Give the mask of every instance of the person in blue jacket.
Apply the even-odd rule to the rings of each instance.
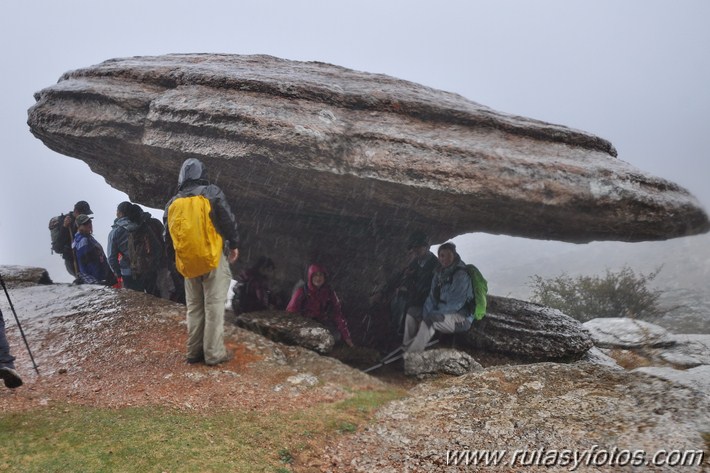
[[[102,247],[95,239],[92,234],[93,232],[92,217],[83,214],[76,217],[76,221],[78,228],[73,244],[73,248],[77,260],[79,273],[77,278],[77,282],[83,284],[92,284],[113,285],[116,280],[109,266],[104,252]]]
[[[429,294],[421,310],[415,307],[411,307],[406,316],[403,344],[406,353],[421,352],[437,331],[444,333],[454,333],[468,330],[473,322],[473,318],[468,305],[474,298],[471,281],[465,264],[457,253],[454,243],[448,242],[438,248],[438,258],[440,265],[434,273]]]

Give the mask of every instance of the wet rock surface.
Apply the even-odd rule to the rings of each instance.
[[[380,411],[375,422],[352,438],[334,443],[327,451],[334,465],[333,471],[380,472],[416,471],[421,472],[457,471],[569,471],[574,465],[531,463],[532,452],[538,452],[541,459],[548,451],[575,450],[582,453],[592,448],[611,450],[643,450],[651,455],[660,449],[703,450],[705,445],[702,435],[710,425],[710,399],[695,390],[650,377],[583,363],[573,364],[538,363],[533,365],[496,367],[439,382],[421,384],[410,391],[409,398],[391,403]],[[466,450],[505,452],[499,465],[453,465],[446,452]],[[629,466],[582,465],[573,470],[585,472],[612,471],[637,471]],[[516,450],[527,451],[527,463],[515,454]],[[694,465],[686,470],[700,473],[702,466]],[[660,467],[657,471],[674,471],[669,467]]]
[[[483,319],[474,322],[470,330],[461,338],[474,347],[542,360],[571,357],[578,358],[585,354],[593,345],[591,336],[581,323],[557,310],[537,304],[520,300],[489,295],[487,314]]]
[[[532,452],[578,449],[581,453],[592,448],[611,450],[703,450],[703,434],[710,431],[710,398],[707,394],[707,366],[688,372],[695,377],[672,380],[662,371],[630,372],[582,362],[570,364],[530,363],[516,366],[504,364],[454,377],[440,374],[428,381],[411,385],[406,398],[381,407],[376,418],[353,434],[326,440],[320,456],[291,464],[293,471],[324,472],[477,471],[470,466],[447,466],[447,451],[471,449],[507,452],[505,462],[489,471],[522,471],[522,465],[509,464],[516,449]],[[226,322],[226,345],[236,353],[234,359],[218,367],[185,364],[185,307],[133,291],[92,286],[56,284],[12,289],[12,298],[42,373],[37,377],[22,347],[17,327],[8,323],[8,336],[26,385],[16,390],[0,390],[0,414],[67,403],[97,407],[160,406],[190,411],[239,410],[266,412],[296,410],[319,403],[347,399],[354,389],[377,390],[391,385],[314,351],[278,343]],[[625,467],[601,468],[582,465],[574,471],[633,471]],[[685,335],[684,343],[696,343],[693,353],[699,357],[708,355],[698,351],[704,340]],[[556,471],[535,465],[525,467],[525,471]],[[682,471],[700,472],[701,467],[691,466]],[[649,471],[676,471],[662,467]],[[7,303],[0,299],[0,306],[5,312]]]
[[[587,362],[593,364],[601,365],[607,367],[607,368],[623,370],[623,368],[617,363],[615,359],[610,356],[597,347],[593,347],[578,361],[583,362]]]
[[[710,393],[710,365],[703,365],[684,370],[677,369],[669,367],[644,367],[638,368],[633,371],[662,379],[694,389],[701,393],[707,394]]]
[[[322,354],[330,353],[335,343],[334,337],[324,326],[308,318],[282,311],[262,311],[239,314],[235,319],[235,323],[241,327],[245,328],[275,341],[291,345],[295,345],[310,349]]]
[[[621,317],[619,318],[598,318],[587,321],[583,325],[591,334],[596,346],[608,348],[632,348],[649,347],[672,346],[677,342],[672,335],[665,329],[659,326],[642,320]]]
[[[424,377],[428,375],[444,374],[458,376],[474,371],[483,369],[481,365],[467,353],[453,349],[434,348],[420,353],[410,353],[404,355],[404,373],[409,376]]]
[[[6,317],[8,338],[25,386],[17,390],[0,389],[0,412],[31,409],[64,402],[97,407],[162,406],[191,410],[226,408],[272,411],[297,409],[320,402],[347,399],[353,389],[378,389],[384,386],[381,382],[332,358],[322,357],[307,349],[280,344],[229,323],[225,324],[225,345],[236,354],[234,359],[215,368],[200,364],[189,365],[185,362],[186,342],[185,306],[125,289],[119,290],[91,285],[52,285],[16,288],[11,291],[12,300],[41,374],[35,374],[15,323]],[[9,313],[6,301],[0,300],[3,313]]]
[[[690,368],[701,365],[710,365],[710,335],[706,334],[680,334],[672,336],[676,343],[672,346],[662,351],[661,358],[671,364],[683,367]]]
[[[631,371],[664,380],[706,394],[710,393],[710,334],[672,334],[661,327],[649,322],[627,318],[598,318],[588,322],[596,346],[593,350],[601,352],[608,358],[612,358]],[[605,364],[602,359],[595,361]]]
[[[12,265],[0,265],[0,274],[7,288],[33,286],[39,284],[52,284],[52,281],[46,269],[42,268]]]
[[[674,183],[647,174],[618,159],[610,142],[585,132],[493,110],[460,96],[379,74],[364,73],[324,63],[288,61],[268,56],[177,54],[164,56],[115,59],[64,74],[56,84],[39,91],[27,118],[31,132],[51,149],[82,160],[133,201],[161,209],[174,193],[179,168],[185,157],[200,157],[211,171],[211,180],[224,190],[242,225],[243,245],[241,264],[248,265],[264,253],[276,261],[275,290],[287,292],[312,261],[328,266],[356,336],[371,292],[404,257],[407,234],[423,228],[437,244],[462,233],[481,232],[577,242],[597,240],[657,240],[709,231],[710,223],[695,198]],[[114,172],[118,162],[126,172]]]

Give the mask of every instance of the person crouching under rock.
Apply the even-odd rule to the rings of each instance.
[[[473,318],[468,307],[474,296],[470,276],[453,243],[449,242],[440,246],[438,250],[438,256],[440,267],[435,271],[430,291],[423,308],[411,307],[406,316],[403,344],[407,353],[420,352],[424,350],[436,331],[446,334],[467,331],[471,326]]]
[[[324,268],[313,263],[308,270],[308,281],[306,285],[297,289],[293,295],[286,309],[287,312],[294,313],[313,319],[324,325],[333,335],[337,342],[340,338],[347,346],[353,346],[347,323],[342,313],[341,303],[332,287],[326,282],[327,274]]]

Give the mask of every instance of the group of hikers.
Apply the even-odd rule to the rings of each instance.
[[[389,300],[390,322],[395,331],[404,352],[422,352],[436,333],[448,334],[466,331],[470,328],[474,320],[482,318],[485,313],[487,284],[480,272],[472,265],[465,264],[456,250],[455,244],[449,241],[438,248],[438,257],[430,251],[430,241],[425,233],[417,231],[410,235],[407,246],[408,260],[404,268],[393,276],[373,294],[370,303],[375,306]],[[307,282],[297,285],[286,308],[286,312],[297,313],[320,322],[332,333],[335,339],[353,347],[352,338],[337,295],[328,282],[327,272],[322,265],[311,264],[308,269]],[[240,273],[238,290],[233,302],[235,312],[249,312],[280,308],[270,298],[269,279],[275,268],[272,259],[261,256],[252,267]]]
[[[239,236],[236,219],[222,190],[208,181],[206,167],[199,159],[189,158],[182,165],[178,179],[178,192],[166,205],[162,223],[136,204],[122,201],[117,207],[116,218],[108,237],[108,256],[93,236],[92,211],[87,201],[78,201],[71,213],[51,219],[52,248],[64,258],[66,268],[78,284],[100,284],[142,291],[184,302],[187,308],[187,364],[204,363],[211,366],[226,362],[234,356],[224,345],[224,311],[232,276],[230,267],[239,257]],[[408,260],[403,270],[393,275],[372,297],[371,303],[382,303],[388,299],[392,325],[402,341],[401,350],[406,353],[423,351],[436,332],[447,334],[469,330],[473,321],[484,315],[486,282],[475,267],[464,263],[452,242],[443,243],[435,256],[430,250],[430,242],[426,234],[416,231],[408,239]],[[305,284],[297,286],[285,307],[286,311],[313,319],[325,326],[337,340],[349,346],[354,345],[341,303],[322,264],[310,264]],[[268,284],[276,266],[270,258],[262,255],[254,265],[239,275],[234,307],[239,313],[283,308],[282,304],[271,299]],[[8,387],[17,387],[19,378],[10,355],[0,313],[0,375]],[[160,283],[168,280],[169,290]]]
[[[163,224],[136,204],[126,201],[119,203],[116,209],[116,218],[108,236],[107,255],[102,245],[93,237],[93,213],[88,202],[79,200],[70,212],[51,219],[49,225],[52,241],[52,250],[60,254],[64,260],[67,271],[75,278],[74,282],[78,284],[103,284],[119,288],[123,287],[144,292],[161,297],[169,297],[179,301],[179,295],[174,288],[178,278],[172,278],[167,285],[164,280],[168,274],[169,265],[166,256],[163,236],[164,230]]]

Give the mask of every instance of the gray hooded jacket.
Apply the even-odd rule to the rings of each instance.
[[[182,164],[178,180],[178,192],[166,205],[164,214],[165,236],[166,246],[171,257],[174,255],[172,240],[169,231],[168,218],[169,208],[173,201],[178,198],[201,195],[205,197],[210,201],[211,207],[210,217],[216,229],[224,239],[226,248],[231,249],[239,248],[239,236],[236,219],[222,190],[217,186],[209,183],[207,179],[207,171],[205,165],[196,158],[189,158]]]

